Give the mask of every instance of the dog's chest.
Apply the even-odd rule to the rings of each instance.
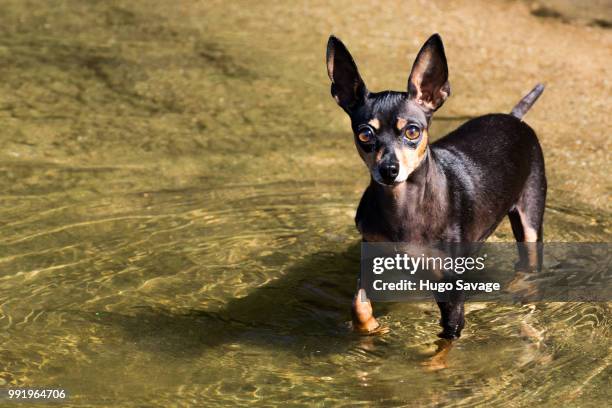
[[[417,243],[456,240],[461,230],[449,218],[447,212],[442,210],[443,206],[438,205],[432,200],[418,205],[412,205],[416,200],[403,200],[402,205],[398,202],[391,203],[376,197],[371,191],[366,190],[359,205],[355,219],[357,228],[366,242],[400,242]]]
[[[414,243],[421,242],[428,242],[440,240],[442,237],[434,226],[436,224],[428,222],[424,217],[418,218],[419,217],[400,216],[396,217],[392,224],[380,216],[380,214],[358,214],[356,218],[357,228],[361,234],[364,241],[371,242],[410,242]]]

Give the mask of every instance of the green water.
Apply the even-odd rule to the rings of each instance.
[[[558,406],[561,399],[571,406],[604,406],[610,399],[610,304],[554,303],[530,305],[470,304],[464,336],[451,351],[448,369],[429,373],[421,365],[435,351],[438,311],[433,303],[375,305],[375,313],[392,331],[381,337],[359,337],[348,331],[349,310],[359,268],[359,238],[353,224],[354,210],[369,176],[354,150],[346,119],[330,97],[323,61],[325,40],[330,30],[353,39],[368,84],[399,88],[404,85],[410,60],[432,26],[412,35],[390,30],[378,33],[366,22],[372,41],[356,26],[360,16],[377,7],[296,3],[55,2],[12,1],[0,3],[0,231],[0,387],[63,387],[72,406],[196,406],[269,404],[400,406]],[[543,141],[551,185],[545,227],[548,241],[609,241],[609,175],[603,170],[608,156],[600,149],[584,149],[588,164],[571,164],[562,135],[580,128],[580,123],[556,121],[558,111],[543,104],[532,120]],[[510,66],[494,65],[473,88],[463,60],[457,55],[456,95],[438,115],[432,133],[439,136],[472,115],[506,108],[533,84]],[[539,22],[525,11],[524,22],[557,35],[557,22]],[[477,90],[484,86],[505,92],[484,97],[482,109],[473,105]],[[592,141],[602,140],[605,121],[590,125]],[[512,240],[509,228],[504,223],[493,239]],[[559,106],[553,85],[549,105]],[[598,101],[587,115],[606,108]],[[500,84],[499,77],[515,77],[514,82]],[[384,23],[386,15],[374,14],[371,19]],[[525,336],[525,324],[539,334]],[[446,28],[456,34],[464,28]]]

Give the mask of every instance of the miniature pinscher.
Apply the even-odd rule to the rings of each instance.
[[[388,91],[370,92],[366,87],[348,50],[338,38],[330,36],[327,47],[327,70],[331,83],[331,94],[338,104],[350,117],[356,148],[371,173],[371,180],[362,197],[354,220],[365,242],[399,242],[425,244],[437,242],[481,242],[491,235],[507,214],[517,242],[541,242],[547,184],[542,151],[535,132],[521,120],[545,88],[540,83],[520,101],[509,114],[489,114],[471,119],[449,134],[433,143],[429,143],[429,129],[433,115],[450,95],[447,63],[441,37],[435,33],[422,46],[412,67],[405,92]],[[465,325],[463,299],[438,302],[441,313],[442,339],[457,339]],[[368,333],[375,332],[379,326],[363,289],[358,289],[352,308],[353,326],[356,331]]]

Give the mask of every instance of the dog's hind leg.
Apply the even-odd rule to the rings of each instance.
[[[517,244],[519,260],[516,266],[516,277],[510,285],[510,289],[528,294],[534,294],[534,288],[529,288],[530,285],[526,283],[526,274],[540,270],[542,265],[543,249],[541,242],[543,241],[543,220],[547,187],[542,164],[541,168],[536,168],[530,175],[521,194],[514,207],[509,211],[508,215]]]
[[[508,213],[514,235],[517,242],[541,242],[543,238],[543,219],[545,206],[546,192],[546,180],[542,171],[533,172],[528,178],[521,194],[515,205]]]
[[[515,205],[508,213],[514,235],[517,242],[542,242],[543,238],[543,219],[545,207],[546,194],[547,186],[544,174],[543,164],[539,165],[534,165],[535,168],[527,179],[524,188]]]

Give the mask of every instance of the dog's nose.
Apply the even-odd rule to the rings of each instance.
[[[394,161],[382,163],[379,170],[382,177],[385,182],[390,184],[394,181],[399,173],[399,163]]]

